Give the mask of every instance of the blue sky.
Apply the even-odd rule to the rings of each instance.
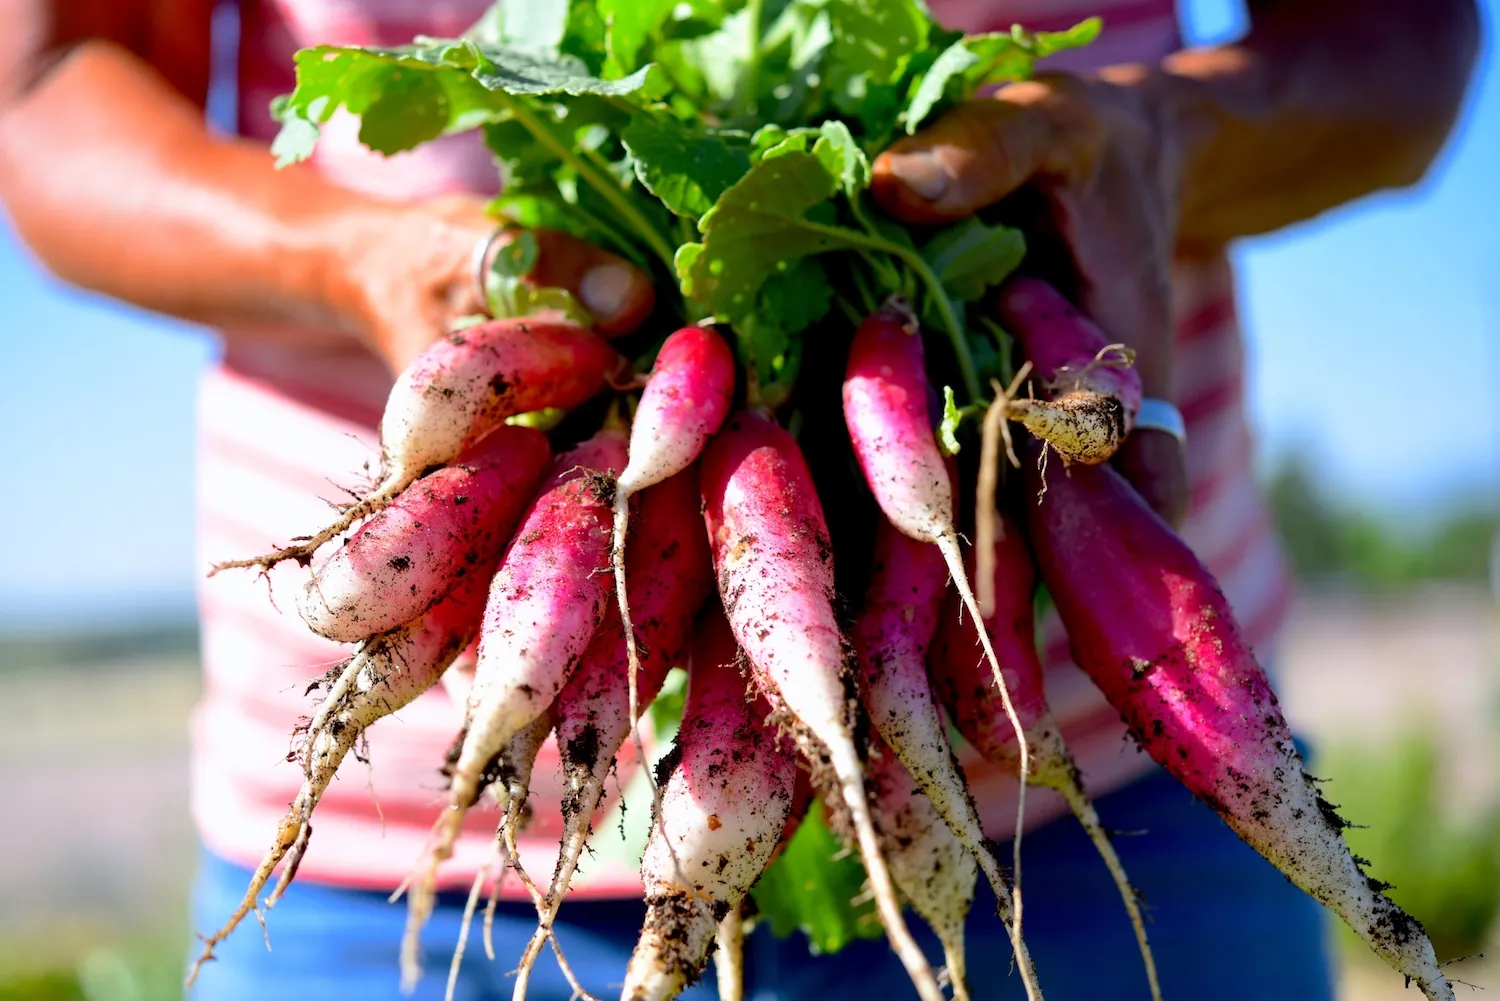
[[[1461,499],[1500,495],[1500,216],[1494,184],[1500,169],[1500,72],[1487,54],[1459,131],[1427,181],[1416,191],[1373,198],[1308,224],[1236,248],[1250,350],[1251,405],[1264,452],[1306,448],[1331,489],[1390,515],[1420,524]],[[0,225],[0,296],[6,316],[0,336],[0,441],[12,472],[0,494],[0,523],[10,528],[0,578],[0,627],[34,627],[160,617],[188,608],[193,579],[191,483],[195,378],[216,352],[208,334],[64,289],[44,276]],[[1187,5],[1189,34],[1202,40],[1234,33],[1238,11],[1224,0],[1195,0]],[[1500,1],[1486,0],[1488,22]]]

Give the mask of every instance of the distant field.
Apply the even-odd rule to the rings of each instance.
[[[0,703],[0,795],[9,822],[0,826],[0,1001],[153,1001],[174,997],[185,935],[184,902],[195,847],[187,815],[187,717],[199,688],[193,631],[168,629],[145,635],[0,641],[0,670],[8,694]],[[1306,602],[1288,634],[1281,660],[1281,693],[1294,724],[1322,746],[1378,746],[1409,724],[1435,721],[1450,763],[1443,780],[1470,809],[1496,800],[1500,749],[1500,655],[1495,605],[1482,591],[1432,592],[1379,601],[1323,599]],[[1398,979],[1357,960],[1346,973],[1342,1001],[1411,1001]],[[1465,963],[1458,976],[1500,989],[1500,969]]]

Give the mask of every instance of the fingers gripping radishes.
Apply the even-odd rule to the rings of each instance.
[[[389,505],[405,488],[433,467],[448,464],[511,416],[546,408],[571,409],[599,392],[609,380],[623,376],[629,364],[603,340],[557,313],[495,320],[455,332],[432,345],[395,379],[379,428],[383,462],[380,481],[368,495],[345,510],[338,519],[311,537],[258,558],[220,563],[213,572],[232,567],[270,568],[290,558],[306,565],[315,551],[358,521]]]
[[[426,475],[402,491],[395,501],[359,528],[308,581],[298,601],[302,618],[316,633],[338,642],[354,642],[412,620],[477,567],[482,554],[500,552],[552,458],[545,435],[525,427],[500,427],[449,465]]]
[[[1017,398],[1008,402],[1008,416],[1057,449],[1066,461],[1095,464],[1109,459],[1132,429],[1143,398],[1140,374],[1133,364],[1133,353],[1123,345],[1114,343],[1049,284],[1032,278],[1015,278],[1000,293],[999,306],[1003,320],[1046,387],[1046,399]]]
[[[419,974],[416,937],[431,908],[437,869],[450,854],[464,815],[476,800],[491,761],[513,737],[537,718],[555,699],[591,639],[609,597],[611,578],[601,571],[608,563],[611,483],[624,462],[624,437],[607,429],[555,460],[554,474],[531,505],[494,576],[486,604],[474,680],[469,696],[459,753],[454,764],[447,805],[434,828],[433,843],[408,896],[408,933],[403,945],[403,980],[412,985]]]
[[[1453,999],[1423,927],[1384,896],[1382,884],[1364,875],[1341,835],[1344,825],[1308,776],[1265,674],[1234,622],[1231,608],[1211,575],[1188,548],[1111,467],[1050,468],[1043,500],[1027,503],[1027,521],[1042,577],[1066,627],[1074,657],[1123,717],[1140,745],[1298,886],[1337,913],[1390,965],[1417,984],[1428,999]],[[1029,473],[1032,498],[1041,487],[1041,473]]]
[[[770,709],[761,698],[746,699],[746,684],[737,667],[734,638],[715,609],[706,615],[695,642],[683,723],[677,738],[678,761],[662,792],[660,822],[654,825],[641,865],[648,910],[642,932],[627,969],[622,1001],[668,1001],[694,981],[705,965],[720,922],[741,900],[766,866],[789,819],[797,766],[792,752],[765,722]],[[680,883],[674,853],[690,883]]]
[[[791,436],[763,415],[746,412],[733,417],[705,453],[700,474],[706,523],[725,614],[752,666],[756,681],[772,705],[795,720],[799,750],[813,762],[825,761],[837,779],[831,796],[847,808],[887,935],[924,1001],[939,1001],[942,995],[929,965],[906,928],[874,830],[852,727],[850,702],[854,686],[833,609],[834,583],[831,548],[822,509],[804,460]]]

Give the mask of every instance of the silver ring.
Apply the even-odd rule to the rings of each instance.
[[[1155,398],[1147,398],[1142,401],[1133,425],[1134,430],[1155,430],[1171,435],[1182,445],[1186,445],[1186,427],[1184,419],[1179,409],[1168,401]]]
[[[500,238],[511,232],[511,228],[502,226],[476,241],[471,262],[471,270],[475,278],[481,308],[487,313],[489,309],[487,285],[487,266],[493,249]]]

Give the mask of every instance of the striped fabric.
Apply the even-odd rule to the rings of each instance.
[[[358,347],[338,350],[264,346],[233,349],[202,381],[199,402],[197,538],[200,564],[259,552],[328,521],[331,503],[368,484],[378,456],[374,429],[391,379],[378,362]],[[349,654],[349,648],[313,637],[294,612],[302,571],[285,565],[263,579],[232,572],[204,580],[200,590],[206,691],[194,714],[193,810],[202,837],[221,856],[249,866],[257,863],[301,777],[287,759],[294,723],[312,710],[307,683]],[[1289,598],[1288,578],[1252,477],[1251,444],[1243,407],[1244,358],[1229,267],[1216,259],[1180,262],[1176,282],[1179,355],[1175,395],[1187,418],[1193,503],[1185,535],[1218,575],[1253,642],[1264,645],[1275,633]],[[457,729],[460,706],[439,688],[369,730],[368,765],[350,758],[321,804],[301,878],[375,888],[394,887],[417,858],[442,797],[437,767]],[[479,16],[487,0],[241,0],[240,129],[248,136],[267,138],[275,131],[265,109],[271,97],[290,89],[292,52],[319,43],[400,44],[416,34],[455,34]],[[1171,0],[935,0],[937,16],[964,30],[1001,30],[1017,19],[1035,28],[1062,28],[1086,14],[1102,13],[1106,32],[1075,64],[1159,58],[1179,44]],[[453,137],[387,160],[357,146],[354,122],[336,120],[326,131],[314,163],[328,178],[387,200],[410,200],[448,192],[494,190],[496,170],[475,136]],[[1055,622],[1045,624],[1049,696],[1093,790],[1109,789],[1146,770],[1146,758],[1127,744],[1120,721],[1067,659],[1064,639]],[[647,810],[619,810],[614,786],[608,816],[596,823],[595,857],[586,860],[575,891],[600,897],[639,893],[636,868]],[[535,818],[520,847],[530,873],[550,873],[557,839],[556,751],[548,746],[535,770]],[[1013,782],[976,762],[965,760],[992,831],[1003,832],[1013,823]],[[497,819],[492,811],[476,810],[443,879],[449,887],[470,881]],[[641,776],[622,761],[625,799],[639,805]],[[1059,808],[1038,796],[1037,820]]]

